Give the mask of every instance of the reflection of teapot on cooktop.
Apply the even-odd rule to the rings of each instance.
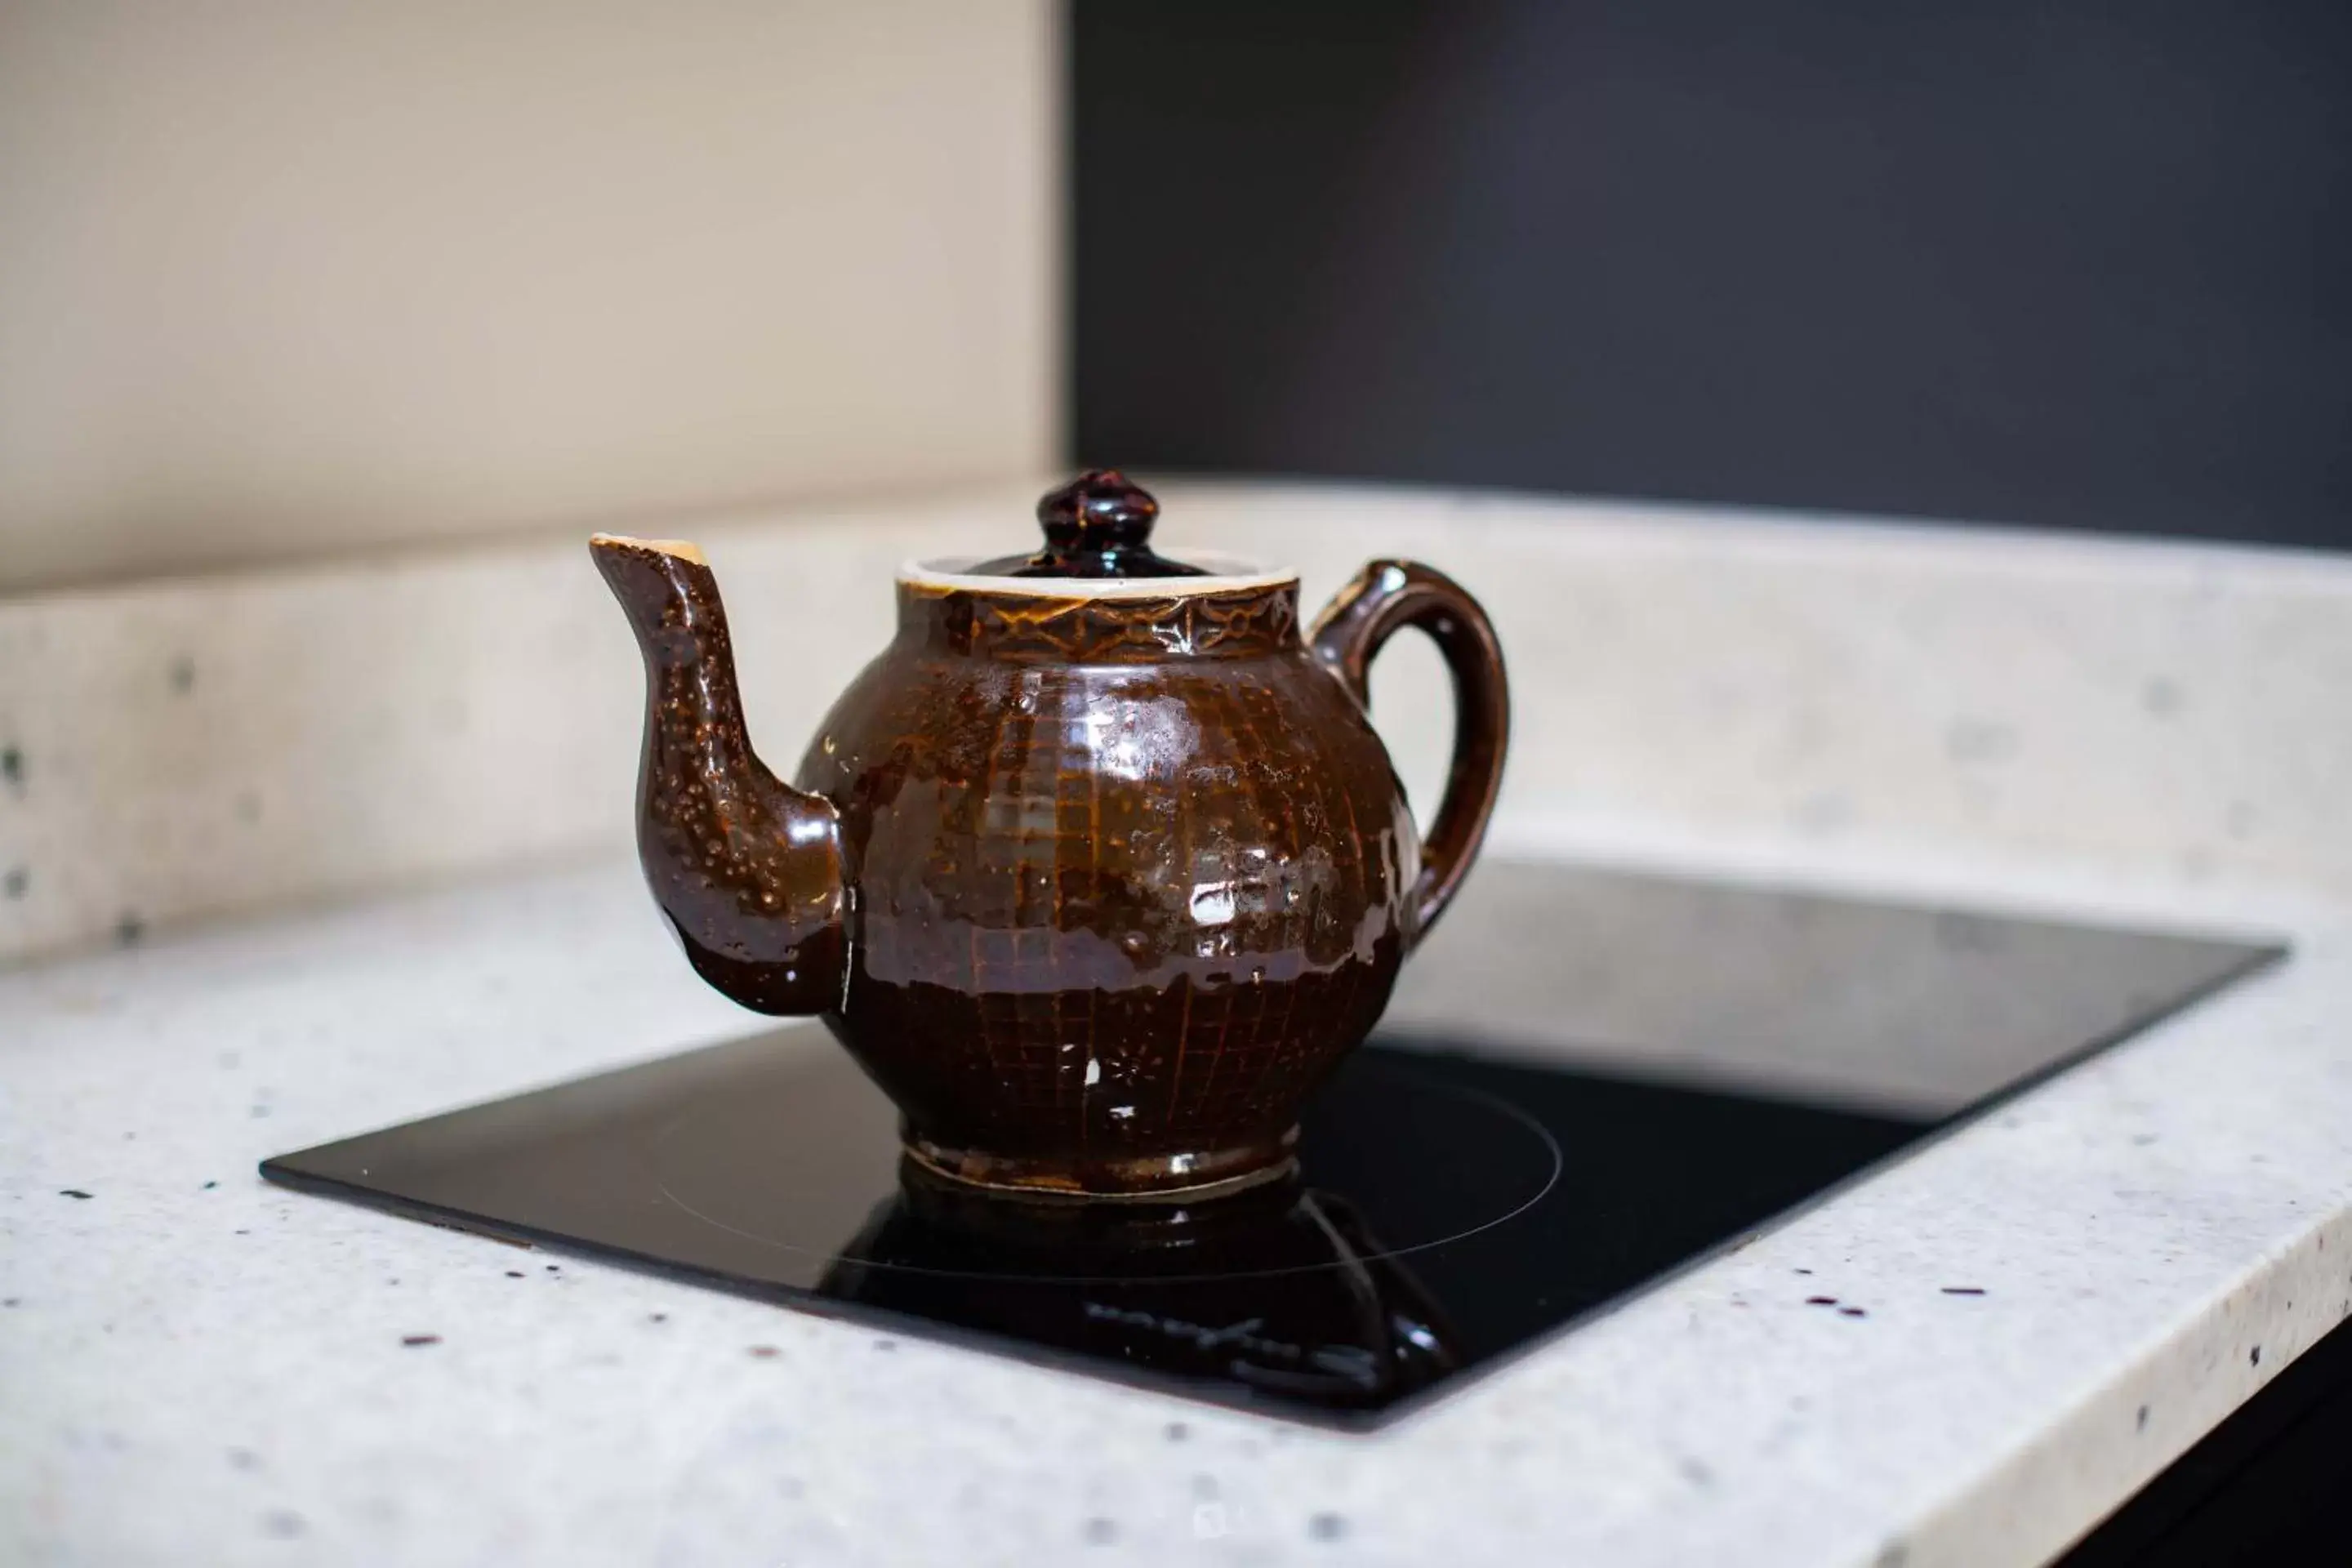
[[[1339,1408],[1381,1406],[1435,1380],[1461,1363],[1454,1333],[1412,1273],[1380,1244],[1345,1198],[1286,1179],[1210,1203],[1091,1204],[1011,1199],[940,1177],[908,1157],[898,1194],[882,1204],[829,1268],[816,1294],[1184,1376],[1237,1380],[1260,1389]]]
[[[898,635],[840,696],[785,785],[750,750],[716,579],[693,545],[597,535],[592,548],[639,638],[648,679],[637,837],[649,884],[700,975],[742,1005],[772,1014],[818,1014],[900,1110],[908,1156],[939,1174],[982,1187],[1099,1196],[1198,1198],[1269,1181],[1290,1170],[1300,1102],[1380,1017],[1403,958],[1439,915],[1475,855],[1499,783],[1508,722],[1505,675],[1494,632],[1474,599],[1440,573],[1406,562],[1371,563],[1301,635],[1296,574],[1206,554],[1174,563],[1151,552],[1154,500],[1113,471],[1087,473],[1040,503],[1047,547],[1034,556],[909,564],[898,575]],[[1393,631],[1411,625],[1432,636],[1453,671],[1458,711],[1451,778],[1424,845],[1367,710],[1369,664]]]

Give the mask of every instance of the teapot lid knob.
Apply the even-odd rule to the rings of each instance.
[[[1149,542],[1160,508],[1154,497],[1114,468],[1088,470],[1042,498],[1035,511],[1045,536],[1045,549],[1036,555],[993,560],[971,570],[986,574],[1100,579],[1202,575],[1202,569],[1156,554]]]
[[[1146,548],[1160,509],[1156,499],[1115,468],[1087,470],[1041,499],[1035,510],[1050,551],[1062,556]]]

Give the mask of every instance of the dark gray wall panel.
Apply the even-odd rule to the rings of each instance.
[[[1077,0],[1073,9],[1075,430],[1080,458],[1139,466],[1406,479],[2352,547],[2352,3],[1741,5],[1723,0],[1231,3],[1227,0]]]

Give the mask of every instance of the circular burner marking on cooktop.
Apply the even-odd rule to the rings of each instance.
[[[899,1187],[895,1117],[862,1077],[821,1121],[807,1102],[814,1076],[790,1071],[687,1108],[659,1129],[644,1149],[661,1195],[704,1224],[763,1247],[844,1260],[839,1266],[1033,1283],[1124,1280],[1184,1281],[1277,1275],[1359,1265],[1444,1246],[1507,1222],[1541,1201],[1560,1178],[1562,1153],[1549,1131],[1524,1111],[1496,1097],[1423,1076],[1393,1058],[1353,1060],[1310,1104],[1302,1126],[1300,1202],[1231,1220],[1248,1195],[1200,1205],[1202,1240],[1133,1244],[1084,1237],[1063,1243],[944,1224],[911,1205]],[[817,1121],[841,1135],[816,1148],[791,1136]],[[1135,1208],[1120,1205],[1112,1224],[1135,1224]],[[983,1216],[1003,1213],[982,1198]]]

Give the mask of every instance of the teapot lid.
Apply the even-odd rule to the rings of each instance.
[[[1150,537],[1160,510],[1156,499],[1115,469],[1088,470],[1042,498],[1035,511],[1045,535],[1045,548],[1034,554],[1000,556],[967,569],[974,574],[1022,578],[1123,579],[1210,575],[1201,567],[1159,555],[1150,549]]]

